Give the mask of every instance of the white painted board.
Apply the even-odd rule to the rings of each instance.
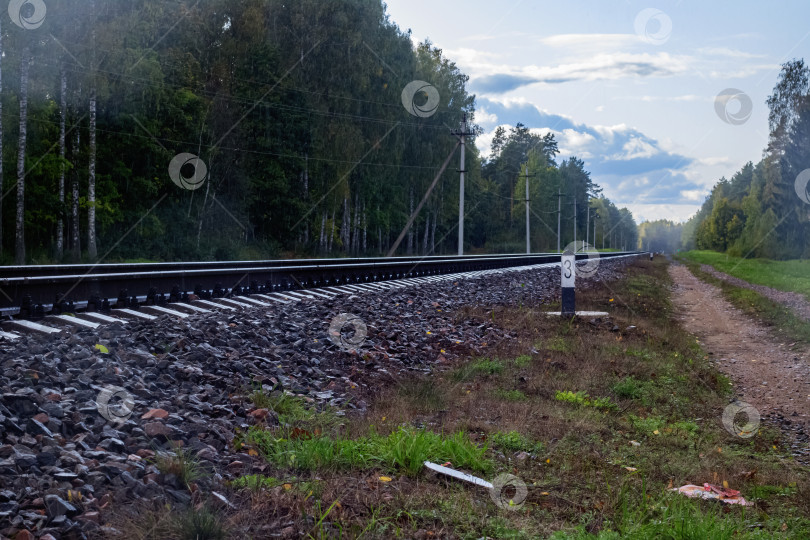
[[[574,288],[575,284],[576,263],[574,255],[562,255],[561,262],[561,283],[563,288]]]

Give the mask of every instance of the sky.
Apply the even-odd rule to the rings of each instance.
[[[619,0],[575,0],[550,2],[543,0],[387,0],[389,17],[404,31],[411,30],[414,43],[428,39],[469,76],[468,91],[476,96],[476,122],[485,132],[475,143],[486,157],[496,126],[513,126],[519,121],[538,134],[553,132],[561,150],[558,160],[574,156],[582,159],[605,195],[619,206],[630,209],[637,221],[661,219],[684,221],[697,211],[714,184],[722,177],[729,178],[748,161],[759,162],[768,139],[767,100],[777,80],[782,63],[797,57],[810,61],[810,3],[805,0],[772,2],[752,1],[687,0],[663,2]]]

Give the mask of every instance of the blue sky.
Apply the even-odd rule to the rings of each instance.
[[[810,1],[760,2],[695,1],[645,2],[628,1],[438,0],[387,0],[389,17],[404,30],[410,29],[415,42],[428,38],[471,77],[468,89],[477,96],[476,122],[486,131],[476,144],[487,155],[493,130],[499,125],[514,126],[518,120],[539,133],[554,132],[564,158],[574,155],[584,160],[594,179],[617,205],[629,207],[638,221],[664,218],[684,221],[695,212],[719,177],[729,177],[748,161],[759,161],[768,138],[766,100],[776,82],[781,63],[794,58],[810,58]]]

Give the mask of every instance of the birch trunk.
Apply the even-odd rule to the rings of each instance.
[[[2,162],[3,150],[3,138],[2,115],[2,99],[0,99],[0,256],[3,252],[2,205],[2,196],[4,195],[3,180],[3,166]],[[1,66],[3,54],[2,45],[2,28],[0,28],[0,96],[2,96],[2,66]]]
[[[328,240],[328,252],[331,253],[332,251],[333,245],[333,241],[335,234],[335,214],[334,210],[333,210],[331,218],[331,233]]]
[[[364,254],[367,253],[367,220],[366,207],[364,203],[363,207],[362,218],[362,251]]]
[[[303,182],[304,200],[308,201],[309,197],[308,190],[308,156],[305,156],[305,168],[303,172]],[[309,220],[305,220],[303,235],[304,237],[303,242],[305,246],[308,246],[310,241],[309,239],[310,237]]]
[[[327,216],[326,212],[323,212],[319,242],[319,249],[321,253],[325,252],[326,244],[326,236],[325,238],[326,233],[325,228],[326,230],[326,220]]]
[[[412,229],[409,229],[407,236],[407,255],[412,255],[413,253],[414,234]],[[413,189],[411,185],[409,188],[409,212],[408,216],[412,215],[414,207],[414,198]]]
[[[347,253],[350,249],[350,213],[348,196],[345,196],[343,203],[343,214],[341,230],[341,239],[343,250]]]
[[[96,199],[95,195],[96,179],[96,92],[95,73],[93,73],[90,95],[89,118],[89,163],[88,186],[88,255],[90,260],[95,262],[97,258],[96,231],[96,210],[95,205]],[[95,71],[95,28],[92,33],[93,61],[91,69]],[[93,9],[96,2],[92,2]]]
[[[75,127],[74,140],[72,151],[72,162],[73,166],[72,183],[71,224],[70,222],[71,240],[71,258],[74,262],[78,262],[81,257],[80,234],[79,211],[79,172],[78,163],[80,148],[80,129],[77,118]],[[81,94],[80,86],[77,91],[77,96]]]
[[[424,234],[422,246],[422,251],[425,256],[428,252],[428,245],[430,226],[430,214],[428,211],[426,218]]]
[[[431,237],[430,244],[431,246],[430,250],[430,254],[435,254],[435,235],[437,226],[438,216],[438,211],[434,215],[431,232]]]
[[[354,217],[353,229],[352,246],[352,252],[355,256],[359,250],[359,223],[360,217],[359,212],[360,206],[359,201],[359,197],[356,196],[355,202]]]
[[[64,218],[63,220],[65,205],[65,169],[66,147],[65,141],[66,133],[66,118],[67,106],[66,102],[67,84],[67,77],[64,62],[60,67],[60,134],[59,138],[60,152],[60,169],[59,184],[58,188],[60,205],[59,210],[59,217],[57,223],[56,252],[57,259],[60,260],[64,257]]]
[[[17,170],[17,197],[15,243],[15,265],[25,265],[24,203],[25,191],[25,162],[27,135],[27,118],[28,90],[30,59],[30,49],[26,46],[22,53],[20,72],[20,115]]]

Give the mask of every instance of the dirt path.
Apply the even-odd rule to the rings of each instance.
[[[798,317],[810,321],[810,301],[803,295],[798,293],[781,291],[767,286],[753,284],[743,280],[721,272],[708,265],[701,265],[701,270],[727,282],[734,285],[755,291],[768,298],[776,302],[791,308]]]
[[[806,426],[810,424],[810,350],[790,350],[789,346],[780,342],[766,329],[741,312],[724,299],[719,288],[698,280],[684,265],[672,264],[669,271],[674,283],[673,299],[680,319],[687,330],[697,336],[706,350],[711,352],[718,368],[731,378],[737,398],[756,407],[762,417],[775,420],[794,430],[797,424]]]

